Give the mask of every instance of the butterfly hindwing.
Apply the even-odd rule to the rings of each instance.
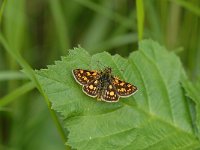
[[[127,97],[133,94],[137,91],[137,87],[129,83],[123,81],[116,77],[113,77],[112,83],[115,87],[116,90],[120,97]]]
[[[89,96],[93,97],[97,97],[98,91],[99,80],[95,80],[91,82],[86,85],[83,85],[83,89],[82,87],[83,92],[87,94]]]
[[[77,82],[82,85],[85,85],[93,81],[98,78],[99,78],[99,73],[96,71],[91,71],[80,69],[75,69],[73,70],[72,71],[73,75]]]
[[[101,97],[102,100],[108,102],[118,102],[119,98],[119,97],[113,85],[111,84],[113,83],[109,83],[103,91]]]

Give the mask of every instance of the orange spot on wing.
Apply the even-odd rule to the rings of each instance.
[[[130,87],[133,85],[129,84],[126,86]]]
[[[112,90],[109,94],[110,94],[111,97],[112,95],[113,97],[114,93]]]
[[[122,86],[126,83],[123,82],[119,84],[121,85],[119,86]]]
[[[119,80],[117,79],[114,80],[116,81],[114,82],[119,83]]]
[[[82,76],[83,80],[88,80],[87,77],[83,76],[83,78]]]
[[[91,75],[96,76],[98,74],[95,72]]]
[[[93,89],[94,88],[92,84],[88,87],[91,89]]]
[[[88,77],[90,74],[91,76],[90,72],[87,72]]]

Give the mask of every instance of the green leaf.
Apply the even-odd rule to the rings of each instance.
[[[109,150],[146,149],[150,149],[154,150],[159,149],[179,149],[184,150],[199,148],[200,144],[194,132],[192,124],[191,114],[188,107],[185,96],[181,87],[180,83],[183,70],[180,61],[174,53],[170,53],[158,44],[150,40],[145,40],[140,43],[138,51],[134,52],[126,59],[118,55],[111,56],[109,53],[105,52],[90,56],[83,48],[76,48],[70,51],[69,56],[63,57],[61,61],[56,61],[54,65],[48,66],[48,69],[37,71],[37,78],[40,83],[43,90],[52,103],[52,108],[62,115],[63,127],[69,131],[67,144],[74,148],[81,150],[100,150],[104,149]],[[128,98],[122,99],[117,103],[112,103],[100,102],[84,94],[81,89],[81,86],[77,84],[72,75],[71,70],[76,68],[91,69],[100,69],[106,66],[110,66],[113,70],[113,74],[128,82],[132,83],[138,87],[138,92],[134,95]]]
[[[186,91],[186,95],[194,101],[196,106],[195,107],[196,113],[195,120],[195,124],[198,130],[197,131],[197,135],[199,138],[200,140],[200,132],[199,134],[200,128],[200,91],[199,93],[200,89],[200,78],[194,83],[193,83],[186,79],[182,81],[183,86]]]

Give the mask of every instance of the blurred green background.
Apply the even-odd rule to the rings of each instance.
[[[136,0],[40,0],[0,0],[0,99],[0,149],[11,150],[33,150],[38,149],[59,150],[66,149],[64,142],[51,116],[43,97],[38,91],[33,83],[29,82],[29,78],[21,72],[22,66],[16,61],[19,53],[33,69],[46,68],[46,65],[53,64],[55,60],[59,60],[62,55],[68,54],[68,50],[79,45],[85,49],[91,54],[107,51],[113,54],[119,54],[125,57],[138,48],[138,39],[142,39],[149,38],[159,42],[171,51],[173,51],[179,55],[190,79],[194,80],[199,76],[200,70],[200,0]]]

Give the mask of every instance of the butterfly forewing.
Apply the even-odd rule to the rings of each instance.
[[[91,71],[80,69],[76,69],[72,70],[73,75],[77,82],[82,85],[85,85],[97,79],[97,77],[98,79],[100,75],[99,74],[97,71]]]
[[[97,80],[93,80],[93,81],[89,83],[86,85],[84,85],[82,89],[83,89],[83,92],[92,97],[97,97],[98,91],[98,87],[99,81]]]
[[[115,87],[116,90],[120,97],[127,97],[133,94],[137,91],[137,87],[129,83],[123,81],[116,77],[113,77],[113,79],[112,83]]]
[[[111,83],[107,85],[107,86],[102,93],[101,99],[104,101],[109,102],[117,102],[119,99],[119,97],[113,85]]]

